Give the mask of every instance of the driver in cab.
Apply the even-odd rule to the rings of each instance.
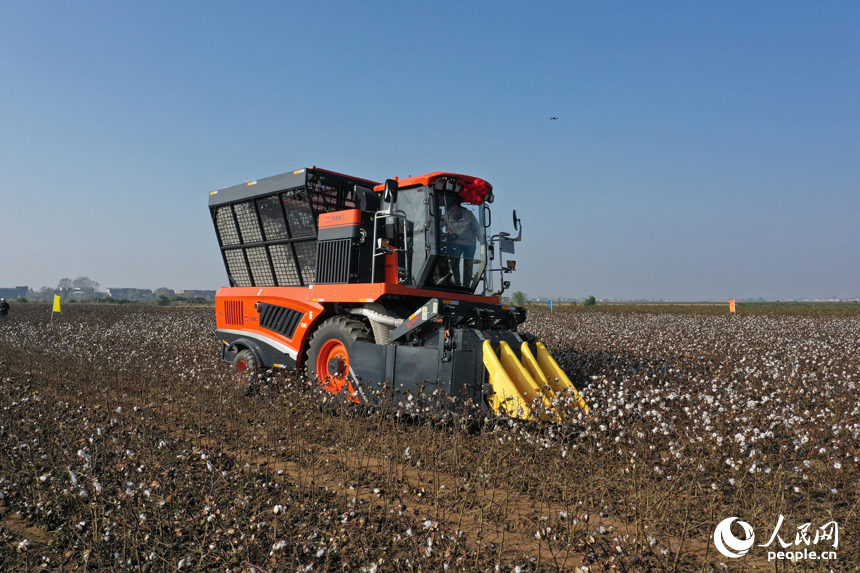
[[[472,274],[472,262],[475,254],[477,238],[480,232],[479,224],[475,216],[470,210],[463,208],[459,202],[455,202],[449,208],[445,216],[447,242],[449,255],[455,258],[464,258],[463,279],[462,284],[459,280],[459,261],[455,259],[453,267],[455,281],[467,287],[471,284]]]

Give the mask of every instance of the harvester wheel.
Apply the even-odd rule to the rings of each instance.
[[[258,360],[252,351],[247,349],[239,352],[233,360],[232,365],[236,380],[239,384],[252,383],[254,374],[259,368]]]
[[[325,391],[336,394],[347,388],[352,402],[360,402],[355,394],[355,389],[350,379],[350,357],[353,350],[353,343],[360,341],[371,342],[367,327],[360,321],[344,316],[335,316],[323,322],[310,339],[306,362],[307,374],[310,380],[316,380]]]

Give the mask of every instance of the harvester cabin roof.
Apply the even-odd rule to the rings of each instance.
[[[484,202],[493,189],[492,185],[482,179],[467,175],[445,172],[435,172],[417,176],[412,176],[402,179],[397,179],[399,188],[402,189],[423,185],[433,186],[441,179],[446,179],[457,180],[460,184],[459,193],[467,203],[479,205]],[[380,192],[384,190],[384,184],[378,184],[373,188],[375,192]]]

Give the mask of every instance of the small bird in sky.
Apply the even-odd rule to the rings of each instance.
[[[549,119],[553,120],[557,120],[559,118],[557,117],[552,117]]]

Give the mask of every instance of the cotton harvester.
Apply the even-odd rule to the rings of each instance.
[[[514,212],[515,237],[508,233],[489,234],[493,186],[476,177],[440,172],[379,183],[312,167],[211,192],[209,205],[230,283],[216,295],[217,330],[223,358],[239,373],[265,368],[298,368],[331,393],[347,392],[353,402],[371,401],[369,389],[383,388],[460,398],[485,410],[520,418],[552,416],[561,399],[588,408],[544,345],[516,328],[525,321],[525,308],[500,305],[500,294],[510,285],[504,278],[516,268],[513,260],[502,261],[504,253],[514,254],[514,243],[521,239],[522,227]]]

